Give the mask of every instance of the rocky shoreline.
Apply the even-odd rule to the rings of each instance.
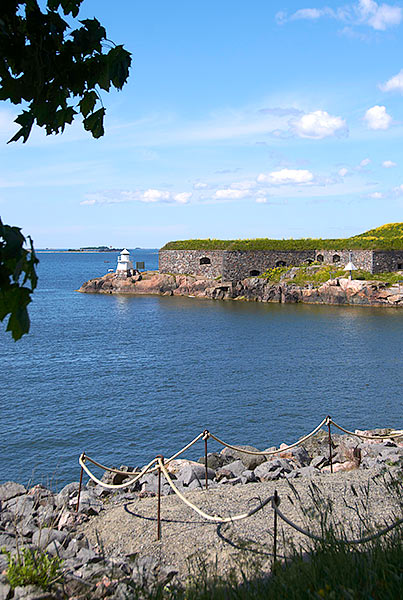
[[[156,541],[156,510],[157,474],[148,473],[130,487],[118,490],[107,489],[89,480],[81,493],[79,506],[76,512],[79,482],[70,483],[57,493],[39,485],[29,488],[14,482],[0,484],[0,546],[15,555],[22,547],[39,548],[48,554],[62,558],[63,580],[55,583],[49,592],[33,586],[10,587],[6,577],[7,561],[5,554],[0,554],[0,600],[43,600],[55,598],[109,598],[123,599],[133,592],[134,587],[166,585],[171,581],[181,581],[185,577],[189,556],[202,551],[205,559],[214,562],[221,573],[240,561],[247,551],[258,552],[267,564],[261,568],[270,570],[271,548],[272,509],[262,510],[252,517],[224,527],[208,523],[180,501],[164,478],[162,484],[162,541]],[[214,452],[208,455],[208,491],[205,491],[205,473],[204,456],[197,461],[176,458],[168,467],[176,486],[194,503],[209,513],[227,516],[248,510],[277,489],[282,500],[282,510],[297,523],[303,524],[304,513],[296,506],[312,500],[312,489],[317,503],[323,490],[328,498],[332,498],[337,523],[347,522],[352,530],[360,528],[354,504],[366,498],[368,527],[379,529],[385,522],[397,519],[398,503],[386,493],[381,484],[385,476],[401,482],[403,475],[403,436],[383,439],[365,440],[349,435],[332,434],[332,458],[334,474],[330,474],[328,435],[321,431],[302,445],[291,449],[280,446],[283,451],[272,457],[248,455],[225,447],[220,453]],[[102,480],[107,483],[123,483],[135,471],[134,467],[120,466],[128,475],[106,472]],[[380,429],[355,433],[387,436],[392,430]]]
[[[398,284],[390,286],[381,281],[352,280],[345,278],[331,279],[319,285],[309,284],[300,287],[289,280],[276,283],[260,277],[250,277],[238,282],[226,282],[219,279],[207,279],[200,276],[167,274],[151,271],[127,278],[120,278],[114,272],[92,279],[82,285],[78,291],[85,293],[144,295],[182,296],[212,299],[226,299],[278,303],[293,303],[387,307],[403,307],[403,287]]]

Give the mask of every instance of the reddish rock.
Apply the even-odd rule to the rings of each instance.
[[[403,293],[398,286],[387,287],[385,283],[377,281],[365,281],[342,278],[330,280],[317,287],[310,285],[306,287],[301,287],[291,283],[273,283],[263,278],[248,278],[235,283],[209,279],[200,276],[167,274],[156,272],[144,272],[139,276],[124,278],[117,277],[115,273],[109,273],[102,277],[90,280],[82,285],[79,291],[86,293],[124,294],[137,295],[151,294],[162,295],[171,295],[215,299],[232,299],[267,302],[323,304],[340,305],[385,306],[403,307]]]

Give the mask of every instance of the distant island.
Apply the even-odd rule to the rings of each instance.
[[[122,248],[114,248],[110,246],[92,246],[88,247],[82,247],[78,249],[68,249],[68,252],[120,252],[124,249]]]

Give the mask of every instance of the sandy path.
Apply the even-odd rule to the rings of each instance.
[[[216,563],[221,574],[230,567],[250,559],[259,559],[264,567],[268,568],[272,559],[273,537],[273,509],[268,505],[252,517],[231,524],[219,525],[205,521],[175,496],[164,496],[161,503],[161,541],[156,540],[156,522],[157,498],[139,498],[134,495],[117,504],[111,503],[105,511],[82,526],[82,530],[94,545],[99,539],[107,555],[136,553],[157,557],[163,564],[174,565],[182,576],[188,572],[189,558],[196,555],[212,563]],[[348,533],[357,532],[360,525],[355,506],[364,503],[368,509],[366,520],[379,529],[387,522],[394,521],[393,513],[397,510],[397,501],[386,492],[383,484],[374,484],[368,471],[356,471],[348,473],[326,474],[315,477],[313,481],[333,504],[333,521],[346,524]],[[187,498],[208,513],[228,516],[245,512],[277,490],[281,498],[281,509],[286,516],[301,526],[306,526],[307,522],[300,508],[301,504],[308,508],[314,506],[309,490],[312,479],[296,479],[292,483],[301,499],[301,503],[297,500],[286,479],[273,482],[221,487],[207,491],[193,491],[187,493]],[[305,544],[307,540],[280,520],[278,554],[284,553],[284,540]],[[321,532],[317,522],[310,521],[316,532]],[[370,491],[366,501],[364,487],[369,483]],[[314,492],[315,500],[319,501],[320,493]],[[354,494],[351,483],[358,494]]]

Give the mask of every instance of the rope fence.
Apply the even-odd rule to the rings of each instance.
[[[274,543],[273,554],[275,562],[277,553],[277,516],[301,534],[317,541],[324,543],[326,539],[300,527],[283,514],[279,507],[281,500],[276,491],[257,506],[247,512],[227,517],[209,514],[198,507],[187,498],[175,485],[167,469],[167,465],[190,448],[200,440],[205,441],[205,485],[208,489],[207,442],[209,438],[224,446],[237,452],[251,455],[268,457],[285,452],[302,444],[317,434],[326,425],[328,429],[329,457],[331,471],[333,474],[331,425],[347,434],[362,439],[377,440],[394,439],[403,436],[403,430],[395,430],[387,434],[368,435],[350,431],[335,422],[331,417],[327,416],[321,421],[317,427],[294,443],[275,450],[265,451],[257,451],[249,450],[225,442],[206,429],[167,460],[161,455],[157,456],[138,472],[130,472],[103,465],[87,455],[83,452],[80,456],[78,461],[81,468],[76,512],[78,512],[82,485],[83,471],[97,484],[108,489],[122,489],[130,487],[140,480],[147,473],[157,473],[158,477],[157,532],[157,539],[160,540],[161,532],[161,476],[163,475],[174,493],[182,502],[204,519],[219,524],[236,522],[250,517],[270,504],[274,512]],[[403,518],[373,534],[357,539],[333,539],[338,543],[352,545],[367,543],[386,534],[403,523]],[[94,475],[87,465],[87,461],[107,472],[127,476],[134,475],[130,480],[119,484],[113,484],[103,481]]]

